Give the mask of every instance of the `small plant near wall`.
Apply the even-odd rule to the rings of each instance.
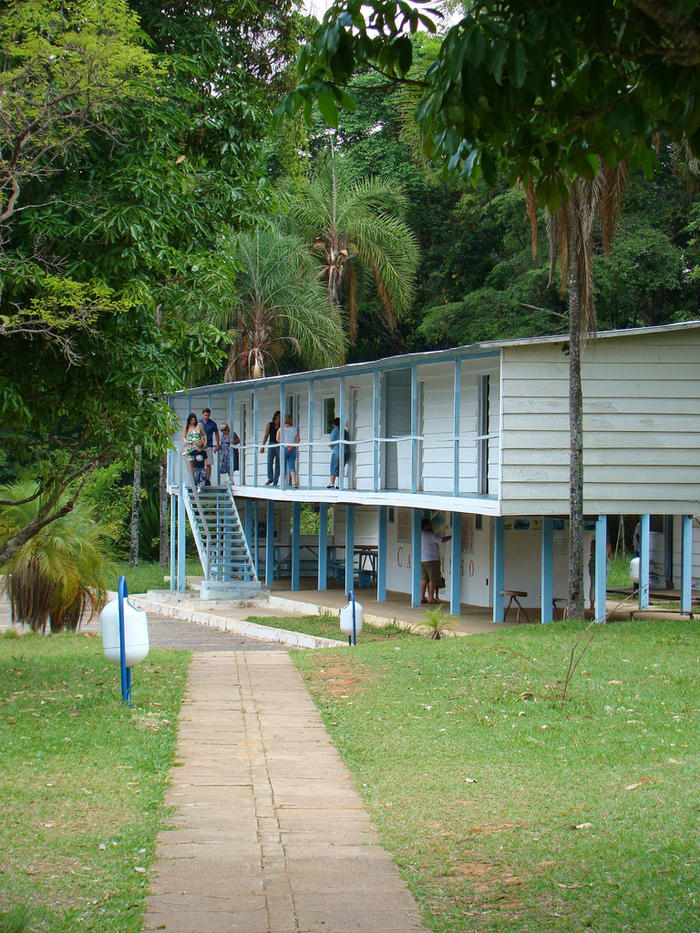
[[[454,630],[457,624],[457,620],[453,615],[445,614],[442,605],[438,605],[434,608],[425,610],[425,620],[419,624],[425,629],[428,636],[432,639],[440,639],[449,633],[454,634]]]

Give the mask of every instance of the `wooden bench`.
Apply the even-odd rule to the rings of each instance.
[[[515,602],[516,614],[516,622],[520,622],[520,614],[523,613],[527,622],[530,621],[526,610],[520,602],[520,598],[526,598],[528,594],[527,591],[522,591],[505,589],[500,591],[502,596],[509,597],[509,602],[504,607],[504,621],[506,621],[508,611]]]
[[[553,597],[552,602],[552,614],[553,620],[562,620],[566,618],[566,610],[568,599],[567,597]]]

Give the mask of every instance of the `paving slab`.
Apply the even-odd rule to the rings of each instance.
[[[285,651],[219,651],[194,655],[181,717],[177,762],[166,804],[174,809],[166,827],[159,835],[142,930],[187,933],[427,933],[414,899],[380,839],[299,675]]]

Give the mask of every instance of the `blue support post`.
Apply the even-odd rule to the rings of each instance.
[[[300,521],[301,503],[297,501],[292,504],[292,541],[291,564],[291,591],[298,591],[300,588]]]
[[[418,430],[418,386],[417,367],[414,363],[411,368],[411,433],[412,437],[411,442],[411,492],[416,493],[418,486],[418,442],[417,438]]]
[[[685,613],[690,613],[692,608],[692,530],[693,518],[689,515],[683,515],[681,518],[682,525],[681,546],[681,611]]]
[[[673,525],[674,517],[667,514],[664,518],[664,572],[665,586],[669,589],[673,588]]]
[[[308,453],[308,478],[307,483],[309,489],[313,488],[313,443],[312,439],[314,435],[314,411],[313,396],[314,386],[312,382],[309,382],[308,387],[309,396],[308,397],[308,436],[309,440]]]
[[[266,504],[266,540],[265,563],[265,586],[272,586],[274,579],[274,509],[275,505],[273,500],[268,500]]]
[[[641,611],[649,608],[650,585],[650,515],[640,515],[640,555],[639,578],[639,607]]]
[[[258,440],[259,434],[259,417],[258,394],[257,388],[253,388],[253,395],[253,466],[254,474],[253,483],[248,485],[258,485],[259,442]],[[257,571],[257,556],[256,558],[256,573]],[[257,513],[256,515],[256,528],[257,526]],[[233,430],[232,424],[230,429]],[[230,456],[233,457],[233,452]]]
[[[338,468],[339,472],[337,478],[339,490],[345,489],[344,452],[345,449],[341,442],[344,438],[345,424],[345,381],[343,377],[339,377],[339,411],[338,415],[340,423],[339,434],[339,464]]]
[[[459,496],[460,476],[459,478],[460,455],[461,411],[461,359],[457,358],[454,363],[454,390],[453,413],[454,417],[453,428],[454,433],[453,448],[453,492],[454,496]]]
[[[596,622],[604,622],[606,618],[606,595],[607,573],[607,515],[599,515],[596,521],[595,532],[595,552],[594,556],[595,566],[595,591],[593,595],[595,619]]]
[[[280,466],[280,476],[279,485],[281,489],[286,488],[286,476],[284,466],[284,447],[280,444],[279,448]],[[280,386],[280,427],[284,427],[285,417],[286,395],[283,382]]]
[[[319,591],[325,591],[327,588],[327,582],[328,570],[327,566],[328,556],[327,537],[328,515],[328,503],[319,503],[319,524],[318,547],[318,573],[317,586]]]
[[[453,512],[451,516],[451,568],[450,591],[450,613],[455,616],[461,614],[462,563],[462,513]]]
[[[348,595],[354,588],[354,529],[355,509],[354,505],[347,504],[346,509],[345,540],[345,591]]]
[[[176,566],[177,556],[177,496],[171,493],[170,498],[170,591],[175,591],[177,586],[177,570]]]
[[[377,602],[385,602],[387,589],[386,583],[387,549],[388,511],[388,506],[380,506],[378,513],[378,538],[377,561],[377,589],[376,596]]]
[[[258,500],[255,500],[254,505],[254,554],[253,556],[256,576],[259,580],[259,504]]]
[[[553,519],[549,516],[542,516],[541,545],[541,623],[550,623],[553,619]]]
[[[421,534],[422,510],[418,509],[412,509],[412,535],[411,558],[411,603],[412,607],[419,607],[421,603],[420,589],[421,581]]]
[[[505,520],[503,516],[496,516],[494,520],[494,542],[492,587],[493,591],[493,622],[504,622],[504,599],[503,592],[505,580]]]
[[[246,498],[245,503],[244,531],[249,551],[253,551],[253,525],[252,504],[252,500]],[[246,571],[246,578],[248,578],[248,574]]]
[[[126,667],[125,642],[124,601],[128,596],[128,589],[125,577],[120,575],[118,582],[118,612],[119,634],[120,660],[120,670],[121,692],[123,702],[131,706],[131,682],[130,669]]]
[[[380,392],[379,371],[374,371],[373,376],[373,459],[374,481],[373,489],[377,492],[380,488],[380,463],[379,430],[380,425],[379,410]]]
[[[186,514],[184,500],[184,485],[182,482],[179,489],[177,511],[177,535],[178,539],[177,550],[177,591],[184,594],[186,587]]]

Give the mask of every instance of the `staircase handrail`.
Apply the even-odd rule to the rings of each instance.
[[[234,520],[237,524],[241,534],[240,536],[244,546],[248,564],[250,568],[251,575],[253,582],[259,582],[253,559],[251,554],[246,536],[243,530],[235,500],[233,489],[233,484],[229,481],[226,486],[232,509]]]
[[[192,486],[186,487],[182,476],[183,468],[181,463],[180,472],[180,488],[182,492],[185,508],[187,512],[198,552],[203,565],[204,577],[209,579],[210,552],[211,548],[211,537],[206,519],[203,512],[196,487]],[[185,488],[188,488],[194,501],[206,541],[202,542],[198,524],[196,520],[190,496],[184,495]]]

